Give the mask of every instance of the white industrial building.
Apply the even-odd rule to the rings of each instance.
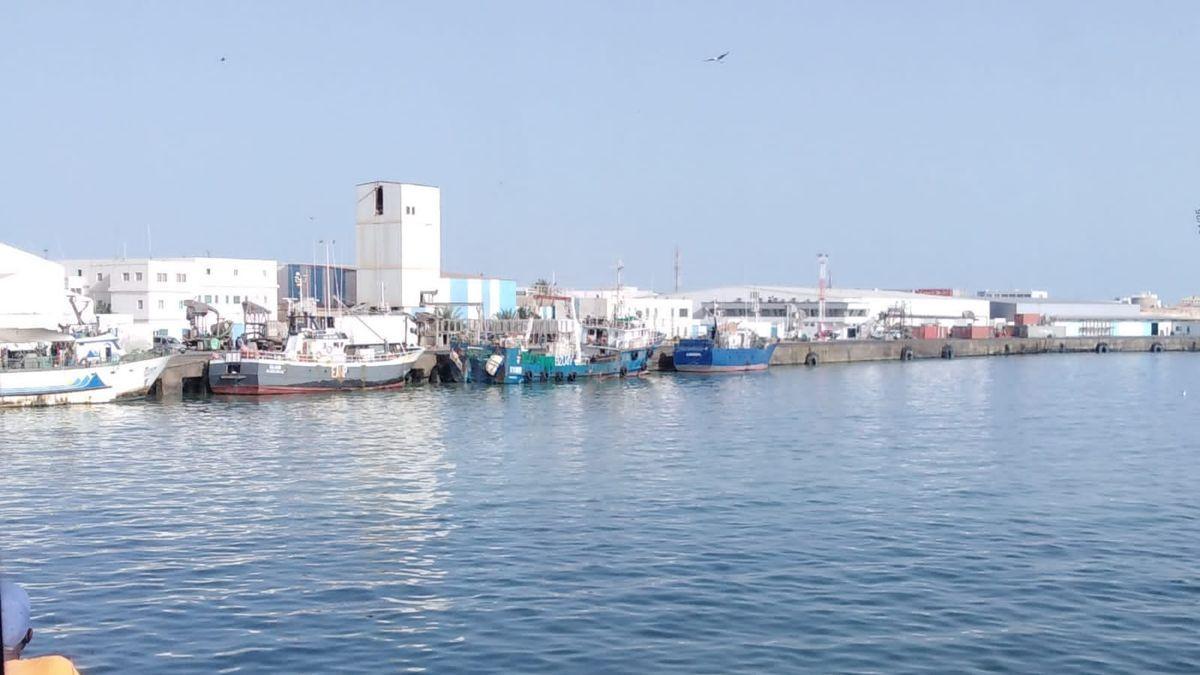
[[[423,303],[421,294],[439,291],[441,279],[441,209],[440,188],[431,186],[384,181],[377,181],[356,186],[356,235],[358,299],[372,307],[384,310],[420,307]]]
[[[856,338],[928,324],[935,324],[947,327],[989,323],[990,301],[984,298],[871,289],[828,288],[825,292],[824,322],[820,318],[820,289],[808,287],[757,286],[730,286],[682,292],[668,297],[687,298],[695,302],[695,317],[702,322],[712,321],[714,314],[721,319],[737,321],[768,337],[810,337],[823,330],[841,338]]]
[[[990,315],[994,319],[1013,324],[1017,315],[1038,315],[1040,324],[1061,327],[1061,336],[1066,337],[1145,337],[1172,334],[1174,321],[1154,307],[1145,307],[1137,302],[1117,301],[1072,301],[1041,299],[1026,299],[1013,301],[992,301]]]
[[[32,328],[57,329],[60,324],[73,324],[68,307],[63,266],[22,250],[0,243],[0,328]]]
[[[277,264],[272,260],[194,257],[176,258],[71,260],[63,262],[68,273],[68,287],[94,299],[98,312],[130,316],[139,333],[180,337],[189,326],[184,301],[193,300],[209,304],[220,313],[220,318],[231,321],[235,326],[246,322],[242,302],[247,301],[273,310],[278,304]]]
[[[614,289],[557,291],[562,295],[573,300],[577,316],[582,319],[599,319],[634,318],[642,320],[647,326],[669,337],[687,337],[694,334],[694,303],[691,299],[680,297],[670,297],[634,287],[623,287],[619,292]]]
[[[516,281],[475,275],[443,273],[441,265],[441,196],[439,187],[388,181],[376,181],[356,186],[356,251],[357,255],[356,290],[358,303],[379,311],[409,310],[440,305],[458,307],[463,318],[488,318],[503,310],[516,310]]]

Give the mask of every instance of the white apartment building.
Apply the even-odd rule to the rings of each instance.
[[[130,315],[137,324],[149,324],[155,333],[179,336],[188,325],[184,301],[189,299],[211,304],[225,318],[238,325],[246,322],[241,302],[250,301],[273,311],[279,301],[275,260],[264,260],[196,257],[182,258],[70,260],[63,263],[68,275],[68,287],[93,299],[99,312]]]

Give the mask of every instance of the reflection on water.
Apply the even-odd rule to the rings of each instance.
[[[500,388],[446,386],[331,397],[203,400],[0,413],[0,519],[7,531],[0,561],[34,596],[37,631],[33,652],[66,652],[88,672],[332,671],[679,671],[882,670],[904,662],[939,670],[971,668],[1021,671],[1194,670],[1200,665],[1194,610],[1200,540],[1194,425],[1200,359],[1184,354],[1040,357],[797,368],[723,377],[666,376],[573,385]]]

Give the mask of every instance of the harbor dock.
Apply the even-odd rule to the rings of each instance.
[[[950,359],[962,357],[1007,356],[1025,354],[1136,352],[1193,352],[1200,349],[1200,340],[1193,336],[1118,337],[1106,336],[1073,338],[988,338],[982,339],[785,341],[780,343],[772,356],[771,365],[817,365],[891,360],[904,361],[923,359]],[[655,364],[659,370],[673,370],[673,360],[670,346],[665,344]]]
[[[1025,338],[990,338],[986,339],[783,341],[778,344],[771,359],[771,366],[811,366],[865,362],[925,360],[932,359],[1072,353],[1131,353],[1200,352],[1200,338],[1193,336],[1156,336],[1149,337]],[[207,370],[212,353],[190,352],[173,356],[149,394],[156,398],[177,398],[184,394],[207,394]],[[441,382],[439,362],[445,359],[445,354],[429,351],[422,355],[411,371],[410,381],[414,383]],[[666,343],[651,362],[651,369],[664,372],[674,371],[672,344]]]

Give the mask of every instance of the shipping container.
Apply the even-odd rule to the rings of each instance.
[[[913,337],[916,339],[926,339],[930,340],[937,339],[942,339],[946,337],[948,333],[946,328],[937,324],[927,324],[913,328]]]
[[[993,331],[989,326],[955,326],[951,332],[952,337],[962,339],[982,339],[992,337]]]
[[[1014,319],[1015,326],[1027,326],[1038,325],[1041,319],[1041,315],[1037,313],[1016,313]]]

